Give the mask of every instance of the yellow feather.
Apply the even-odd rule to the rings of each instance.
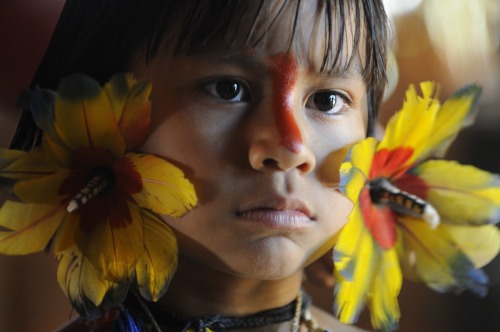
[[[58,255],[72,247],[82,235],[80,229],[80,215],[77,213],[68,213],[65,217],[61,224],[54,235],[51,241],[51,247],[54,253]]]
[[[378,150],[385,149],[392,150],[399,147],[405,147],[414,149],[416,151],[420,150],[426,145],[426,141],[433,131],[433,126],[435,118],[440,106],[439,101],[433,98],[431,91],[435,90],[434,83],[423,83],[424,97],[419,97],[414,86],[410,86],[406,93],[406,98],[402,110],[392,116],[387,125],[386,132],[377,149]],[[411,159],[405,165],[413,163],[419,153],[415,152]]]
[[[159,214],[167,214],[176,217],[181,216],[191,209],[197,202],[197,198],[192,184],[184,176],[181,170],[164,160],[152,155],[145,155],[130,153],[125,155],[136,167],[142,178],[143,188],[141,192],[132,196],[139,206],[145,208],[150,209]]]
[[[486,225],[470,227],[471,226],[441,225],[441,227],[451,238],[456,245],[474,264],[475,268],[481,268],[487,264],[496,257],[500,249],[500,231],[496,225]]]
[[[60,286],[72,303],[82,315],[88,313],[86,301],[89,300],[96,306],[100,305],[106,293],[114,284],[106,280],[96,271],[92,265],[82,254],[75,245],[67,250],[58,255],[59,263],[57,274],[57,278]]]
[[[341,180],[341,189],[352,202],[357,202],[359,195],[359,193],[366,183],[369,173],[375,149],[378,142],[375,138],[368,137],[352,147],[346,159],[340,168]]]
[[[407,266],[413,270],[413,276],[418,278],[423,281],[429,281],[428,285],[434,288],[432,285],[438,282],[447,286],[455,284],[453,278],[449,271],[449,262],[455,251],[451,245],[445,245],[450,242],[445,238],[441,237],[442,233],[439,227],[433,230],[425,222],[409,218],[405,218],[404,225],[408,227],[408,232],[402,232],[406,248],[406,252]],[[425,239],[425,245],[419,240]]]
[[[140,293],[146,299],[150,301],[157,301],[164,293],[174,273],[177,266],[178,252],[176,239],[171,229],[161,220],[147,212],[143,212],[143,218],[144,250],[137,263],[136,268],[136,274]]]
[[[480,270],[475,269],[472,260],[459,250],[468,246],[474,247],[474,244],[468,245],[463,243],[457,244],[454,237],[459,238],[457,233],[453,236],[448,231],[459,226],[448,226],[441,225],[434,229],[430,228],[428,224],[418,219],[406,217],[401,220],[403,226],[403,240],[405,244],[407,263],[407,268],[413,269],[412,276],[416,276],[430,287],[441,292],[453,290],[457,292],[468,289],[480,295],[486,294],[487,280],[486,275]],[[490,256],[494,250],[493,257],[498,252],[494,246],[493,248],[483,248],[485,251],[480,255],[485,255]],[[471,235],[471,240],[479,238],[473,235],[474,231],[478,227],[468,227],[467,231]],[[468,241],[467,239],[461,238],[459,239],[463,241]]]
[[[151,82],[138,82],[134,79],[132,74],[117,74],[105,85],[104,89],[107,94],[112,106],[115,116],[118,121],[119,127],[129,149],[133,148],[143,140],[145,139],[149,128],[151,108],[151,105],[148,99],[151,91]]]
[[[415,280],[423,281],[429,286],[439,291],[468,289],[482,296],[486,293],[487,276],[477,268],[489,262],[500,251],[500,232],[493,226],[473,226],[441,225],[434,229],[420,219],[400,215],[401,220],[396,224],[398,235],[396,245],[387,250],[381,249],[365,226],[360,208],[359,193],[372,179],[372,174],[397,174],[418,162],[434,156],[442,156],[460,129],[471,124],[476,111],[475,106],[480,90],[477,86],[470,86],[453,95],[442,107],[436,97],[438,88],[433,82],[425,82],[420,85],[422,94],[418,95],[414,86],[409,87],[402,110],[389,120],[384,138],[379,144],[372,138],[353,145],[340,169],[341,191],[356,204],[347,224],[342,230],[334,250],[334,260],[338,282],[336,288],[335,311],[343,323],[352,323],[356,320],[366,301],[370,308],[372,324],[376,329],[391,330],[396,329],[400,314],[397,300],[403,276]],[[427,197],[422,197],[434,207],[444,223],[495,223],[500,221],[500,178],[470,166],[462,166],[452,162],[432,161],[411,169],[410,173],[422,179],[428,186]],[[376,160],[371,174],[374,150],[388,150],[376,156],[382,159]],[[386,156],[395,157],[384,164]],[[392,169],[384,173],[384,165]],[[407,178],[400,178],[403,186]],[[408,181],[407,185],[411,187],[414,183]],[[389,151],[399,149],[393,154]]]
[[[0,225],[13,231],[4,231],[0,232],[0,252],[9,255],[17,255],[28,254],[44,250],[49,242],[54,233],[59,226],[66,213],[65,207],[61,206],[30,204],[6,201],[0,210]]]
[[[334,260],[337,276],[335,304],[335,312],[343,323],[355,323],[367,300],[371,310],[371,317],[374,327],[392,330],[397,325],[400,315],[397,299],[402,282],[402,276],[398,261],[398,257],[395,249],[384,251],[378,247],[364,225],[359,207],[356,208],[351,215],[348,223],[341,232],[334,250]]]
[[[352,323],[357,321],[359,314],[364,307],[367,295],[372,285],[375,269],[378,263],[379,257],[379,250],[374,243],[373,239],[364,226],[361,217],[361,212],[357,206],[350,217],[349,221],[340,234],[339,238],[334,249],[334,262],[337,275],[337,283],[335,291],[336,292],[334,309],[336,314],[343,323]]]
[[[58,135],[67,147],[72,150],[84,147],[100,146],[109,149],[116,156],[120,156],[125,150],[125,143],[118,128],[118,124],[109,99],[107,95],[101,88],[97,82],[86,76],[77,74],[62,80],[58,88],[55,106],[55,127]]]
[[[357,144],[353,146],[348,156],[348,160],[360,170],[363,174],[368,175],[369,173],[375,150],[378,143],[376,139],[372,137],[368,137]]]
[[[26,180],[48,175],[55,173],[59,171],[59,166],[45,156],[41,149],[36,149],[27,153],[19,154],[19,158],[17,158],[0,170],[0,176],[3,177],[15,180]]]
[[[3,169],[7,167],[15,161],[17,160],[26,154],[26,152],[25,151],[17,150],[13,150],[0,148],[0,176],[3,176],[2,171]]]
[[[143,233],[142,222],[139,209],[134,203],[127,203],[133,219],[131,223],[122,227],[114,227],[110,225],[108,220],[99,221],[97,226],[90,234],[82,234],[82,238],[78,242],[78,246],[87,259],[91,262],[98,272],[111,281],[131,281],[134,275],[135,266],[143,250]]]
[[[356,204],[349,217],[349,220],[340,233],[334,249],[334,261],[337,277],[335,304],[335,312],[343,323],[352,323],[356,321],[365,304],[366,299],[374,278],[374,270],[377,265],[379,257],[379,250],[364,224],[358,202],[360,192],[366,183],[377,142],[374,138],[370,137],[353,146],[340,169],[341,179],[341,188],[349,199]]]
[[[423,179],[430,188],[428,192],[427,200],[436,208],[444,222],[459,224],[472,224],[495,223],[500,222],[500,177],[472,166],[464,166],[452,161],[432,160],[418,166],[414,171],[419,177]]]
[[[414,152],[413,156],[405,165],[409,165],[417,160],[421,160],[433,156],[442,157],[460,129],[472,124],[476,111],[475,105],[481,91],[478,86],[472,85],[460,90],[451,97],[441,106],[439,101],[434,97],[437,86],[431,82],[424,82],[420,84],[424,96],[419,97],[413,85],[407,90],[406,97],[402,110],[394,115],[388,122],[386,133],[380,144],[378,149],[386,148],[390,150],[400,147],[412,148]]]
[[[65,170],[54,174],[18,182],[14,185],[13,190],[16,196],[21,200],[28,203],[49,204],[61,204],[64,197],[57,193],[62,182],[69,177],[71,171]]]
[[[374,272],[375,276],[373,284],[371,288],[368,304],[370,308],[372,326],[377,329],[387,331],[396,329],[400,316],[399,304],[397,300],[402,283],[402,274],[395,248],[382,252],[377,267]]]
[[[426,139],[425,145],[426,149],[421,152],[421,158],[430,156],[439,157],[443,157],[449,146],[459,131],[465,127],[469,126],[473,123],[477,110],[476,104],[482,89],[476,85],[470,85],[460,90],[447,99],[439,110],[435,119],[432,133]]]
[[[64,145],[60,145],[47,135],[44,135],[42,145],[43,151],[47,158],[47,159],[58,163],[62,167],[67,168],[71,168],[72,157],[71,152],[64,147]]]

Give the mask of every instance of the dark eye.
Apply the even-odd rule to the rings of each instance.
[[[337,92],[328,90],[316,92],[309,97],[306,103],[306,107],[318,110],[324,113],[331,114],[339,114],[344,110],[347,105],[346,97]]]
[[[215,97],[222,100],[230,102],[244,102],[249,100],[249,94],[247,85],[242,82],[238,80],[232,79],[218,79],[220,80],[215,80],[208,83],[203,86],[203,90]]]

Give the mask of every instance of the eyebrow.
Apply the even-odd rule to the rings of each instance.
[[[336,68],[332,71],[328,72],[322,72],[318,73],[321,74],[326,78],[333,78],[331,77],[342,79],[352,79],[354,78],[364,80],[364,77],[361,71],[359,66],[348,66],[350,67],[341,68],[343,69]],[[313,72],[317,73],[319,72],[315,71]]]
[[[330,70],[325,70],[325,73],[328,73],[328,76],[332,76],[342,78],[349,78],[353,76],[357,76],[364,80],[365,76],[363,73],[363,67],[360,60],[359,56],[355,56],[352,58],[346,59],[339,59],[336,66]],[[342,60],[348,61],[346,64],[342,64],[343,62]]]
[[[250,56],[239,52],[230,52],[215,51],[213,52],[202,52],[192,54],[196,57],[201,60],[211,61],[222,64],[226,64],[243,65],[251,67],[262,67],[262,62],[254,56]]]
[[[263,63],[258,57],[251,55],[245,54],[240,51],[233,51],[225,52],[216,50],[212,52],[204,52],[194,53],[193,55],[201,60],[212,61],[219,64],[223,64],[242,65],[249,68],[260,69],[267,69],[268,67],[267,63]],[[343,79],[360,79],[364,81],[364,77],[359,59],[353,61],[350,66],[341,66],[341,69],[337,66],[331,71],[326,71],[322,72],[306,68],[306,71],[312,74],[320,74],[325,79],[330,79],[334,78]]]

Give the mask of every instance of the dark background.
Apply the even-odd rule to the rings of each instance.
[[[453,91],[467,82],[478,82],[484,86],[484,92],[480,106],[481,110],[474,127],[464,130],[452,147],[449,157],[500,174],[500,0],[457,0],[453,1],[435,0],[425,0],[409,12],[394,15],[394,52],[399,74],[391,75],[391,94],[383,106],[381,117],[382,124],[395,111],[400,108],[408,84],[428,80],[435,80],[442,85],[441,98],[445,98]],[[27,87],[45,49],[63,4],[64,0],[0,0],[0,147],[6,147],[12,136],[20,113],[15,104],[18,92]],[[42,253],[23,257],[12,257],[0,256],[0,332],[16,331],[35,332],[52,331],[70,318],[72,311],[56,280],[56,261],[51,255]],[[437,294],[420,284],[404,283],[400,299],[402,315],[400,332],[467,332],[471,331],[488,332],[500,331],[500,259],[485,268],[491,276],[493,286],[487,298],[481,299],[467,293],[459,295],[449,294]],[[310,288],[316,303],[328,310],[332,307],[331,292]],[[366,314],[361,325],[369,328]],[[398,3],[419,3],[405,0]],[[387,0],[388,4],[398,2]],[[391,12],[397,9],[391,5]]]

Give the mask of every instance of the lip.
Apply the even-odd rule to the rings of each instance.
[[[240,209],[236,212],[236,216],[243,220],[263,225],[270,228],[276,229],[291,230],[309,227],[315,222],[313,214],[306,204],[300,200],[281,197],[273,197]]]

